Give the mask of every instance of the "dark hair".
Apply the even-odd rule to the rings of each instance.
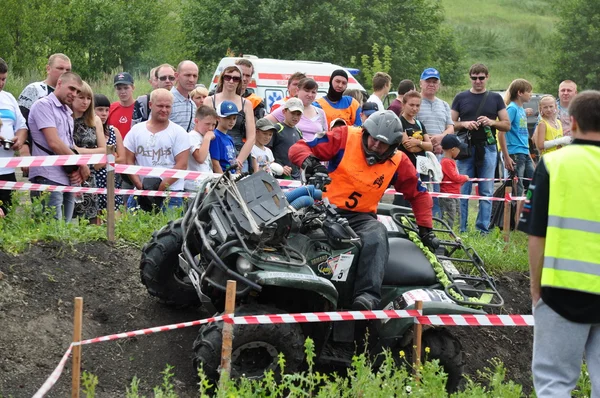
[[[531,84],[527,80],[523,79],[514,79],[509,86],[505,95],[504,101],[507,106],[513,101],[517,99],[519,92],[524,93],[531,92],[533,88]]]
[[[317,89],[318,89],[318,84],[314,79],[310,78],[304,78],[299,81],[298,88],[299,90],[302,89],[306,91]]]
[[[254,68],[252,62],[247,59],[243,58],[242,58],[235,61],[235,65],[241,66],[245,66],[251,68],[253,74],[254,72]]]
[[[372,79],[372,83],[373,89],[374,91],[378,91],[384,89],[386,85],[390,84],[392,79],[390,75],[384,72],[376,72]]]
[[[411,90],[405,94],[404,95],[402,99],[402,101],[405,105],[407,103],[410,98],[416,98],[421,99],[422,97],[420,93],[418,91],[414,90]]]
[[[570,102],[569,113],[574,119],[577,124],[577,131],[583,134],[590,132],[600,132],[600,91],[588,90],[579,94]]]
[[[106,95],[102,94],[94,94],[94,103],[95,107],[110,107],[110,101]]]
[[[301,80],[307,77],[306,76],[304,73],[300,72],[294,72],[296,73],[292,74],[288,80],[288,82],[287,86],[289,87],[292,82],[296,80]]]
[[[218,118],[218,114],[217,113],[212,107],[204,105],[198,107],[195,116],[196,119],[201,120],[205,118],[206,117],[212,116],[213,117]]]
[[[487,77],[489,74],[488,68],[483,64],[482,63],[478,63],[473,65],[472,65],[469,70],[469,75],[484,73]]]
[[[0,59],[0,74],[3,74],[8,72],[8,66],[5,60],[1,58]]]
[[[397,91],[398,91],[398,96],[402,96],[408,92],[412,90],[415,90],[415,85],[411,80],[407,79],[400,81]]]

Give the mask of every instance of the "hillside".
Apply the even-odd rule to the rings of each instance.
[[[489,67],[491,76],[489,89],[505,90],[511,81],[517,78],[524,78],[533,83],[535,92],[539,78],[535,73],[543,64],[543,59],[555,23],[558,19],[552,11],[552,0],[441,0],[446,16],[447,23],[455,27],[461,44],[467,52],[465,64],[469,65],[481,61]],[[465,77],[465,88],[469,84]]]

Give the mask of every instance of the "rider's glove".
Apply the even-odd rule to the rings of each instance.
[[[431,228],[419,226],[419,235],[423,244],[430,249],[435,252],[438,247],[439,247],[440,243],[438,239],[435,235]]]
[[[316,157],[312,156],[308,156],[302,164],[302,168],[304,172],[304,175],[307,181],[312,175],[313,177],[316,173],[320,173],[328,175],[327,168],[322,164],[320,162]]]

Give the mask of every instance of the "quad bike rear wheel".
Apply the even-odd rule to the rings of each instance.
[[[261,379],[266,371],[272,370],[277,377],[280,373],[278,362],[278,356],[281,351],[285,358],[285,373],[292,373],[297,372],[303,364],[304,356],[304,337],[300,325],[296,324],[279,324],[239,325],[234,325],[231,370],[231,378],[238,378],[243,377],[253,379]],[[201,367],[208,378],[214,381],[218,380],[219,376],[218,369],[221,362],[222,330],[223,323],[219,322],[206,325],[201,327],[198,336],[193,345],[194,353],[193,365],[197,369]],[[273,307],[255,304],[242,306],[234,312],[236,316],[281,313],[285,312]]]
[[[167,225],[153,233],[151,241],[143,247],[140,265],[140,274],[142,282],[150,294],[158,298],[162,303],[180,308],[199,304],[199,299],[194,287],[178,265],[179,261],[178,257],[183,243],[182,218],[175,221],[169,221]]]

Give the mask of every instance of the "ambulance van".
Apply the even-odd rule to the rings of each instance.
[[[313,78],[318,84],[318,97],[326,95],[329,87],[329,79],[332,72],[337,69],[343,69],[347,71],[349,76],[348,85],[348,89],[358,89],[365,91],[362,85],[357,81],[352,72],[356,73],[359,71],[341,67],[334,64],[323,62],[295,60],[283,60],[264,58],[260,58],[250,55],[243,56],[252,62],[254,69],[254,74],[248,88],[250,90],[265,100],[267,112],[270,112],[271,106],[277,101],[282,99],[288,95],[287,90],[287,85],[289,77],[296,72],[302,72],[308,77]],[[240,57],[227,57],[222,59],[216,69],[210,85],[209,92],[215,89],[220,75],[223,69],[228,66],[233,65]]]

